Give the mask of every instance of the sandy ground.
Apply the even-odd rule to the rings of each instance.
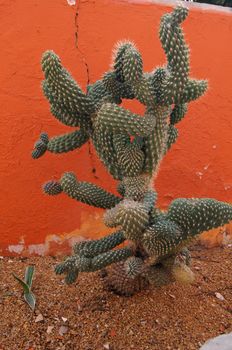
[[[51,350],[127,350],[131,349],[140,350],[196,350],[209,338],[232,331],[232,247],[205,249],[195,245],[191,249],[194,270],[196,277],[194,285],[182,285],[174,284],[157,289],[148,289],[131,297],[121,297],[105,290],[98,273],[82,274],[74,285],[68,286],[64,284],[62,277],[55,276],[53,270],[58,260],[52,257],[14,258],[0,258],[0,350],[38,350],[42,349]],[[37,299],[36,310],[33,314],[27,304],[23,301],[21,288],[12,276],[12,271],[23,277],[26,266],[32,264],[37,266],[33,286],[33,291]]]

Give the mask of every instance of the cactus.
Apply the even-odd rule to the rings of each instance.
[[[72,151],[80,147],[88,141],[92,142],[99,157],[109,172],[118,183],[117,188],[118,196],[108,192],[94,184],[78,181],[74,173],[68,172],[62,175],[59,181],[49,181],[43,187],[44,192],[49,195],[67,194],[71,198],[89,205],[105,209],[104,221],[107,227],[116,227],[115,232],[99,240],[81,242],[74,246],[74,254],[56,266],[55,270],[56,274],[66,274],[66,283],[73,283],[81,272],[87,272],[105,269],[105,281],[112,289],[121,294],[130,295],[148,285],[160,286],[176,280],[182,282],[193,282],[193,274],[190,268],[190,257],[186,245],[194,239],[203,231],[221,226],[232,220],[232,205],[211,199],[177,199],[172,202],[166,212],[161,212],[157,206],[157,195],[153,187],[153,179],[158,170],[161,160],[178,138],[178,124],[186,115],[188,103],[202,96],[207,89],[207,81],[194,79],[189,76],[190,56],[181,25],[188,15],[188,10],[183,6],[178,6],[170,13],[165,14],[161,19],[159,37],[167,59],[166,64],[148,73],[143,73],[143,62],[141,54],[132,42],[126,41],[118,43],[115,49],[112,67],[102,78],[87,87],[87,93],[83,92],[67,70],[63,67],[59,58],[53,51],[46,51],[42,59],[42,67],[45,77],[42,87],[51,107],[51,111],[56,118],[65,125],[78,128],[70,133],[50,138],[43,132],[35,144],[32,156],[36,160],[48,151],[55,153]],[[120,105],[124,98],[137,99],[146,107],[143,116],[131,112]],[[125,247],[114,249],[123,242]]]

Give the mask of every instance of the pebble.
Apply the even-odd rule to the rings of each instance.
[[[53,329],[54,329],[54,326],[48,326],[47,329],[47,334],[51,334]]]
[[[215,292],[215,294],[216,298],[222,301],[226,300],[225,299],[222,294],[221,294],[217,292]]]
[[[59,335],[63,336],[65,334],[68,332],[68,327],[66,326],[61,326],[59,329]]]
[[[44,319],[43,315],[41,314],[39,314],[35,319],[35,323],[42,322]]]

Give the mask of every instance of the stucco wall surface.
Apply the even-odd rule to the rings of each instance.
[[[42,194],[41,185],[49,179],[59,179],[63,171],[74,171],[80,180],[91,181],[115,193],[115,184],[96,157],[93,148],[87,145],[79,150],[58,156],[48,153],[39,160],[32,160],[31,153],[34,143],[41,131],[46,131],[51,136],[67,132],[72,129],[62,125],[50,114],[48,103],[42,94],[40,85],[43,78],[40,66],[40,59],[43,52],[48,49],[53,49],[60,57],[64,65],[85,90],[88,78],[92,83],[107,70],[111,61],[111,52],[115,42],[121,39],[129,39],[134,41],[143,55],[145,70],[152,70],[155,66],[165,64],[165,57],[158,39],[158,29],[160,18],[165,12],[171,9],[172,4],[164,1],[162,6],[156,1],[85,0],[77,1],[77,6],[69,7],[66,0],[16,0],[6,1],[0,0],[0,39],[1,51],[0,60],[1,72],[0,76],[1,136],[0,141],[1,163],[0,182],[1,186],[0,207],[1,216],[0,231],[0,247],[2,254],[19,253],[46,253],[52,248],[57,251],[60,244],[68,238],[73,242],[78,235],[97,237],[104,234],[108,231],[101,222],[102,210],[97,210],[76,202],[63,195],[53,198]],[[210,87],[204,98],[190,104],[187,117],[179,124],[179,139],[162,163],[156,182],[156,188],[159,193],[159,203],[163,208],[175,197],[214,197],[220,200],[232,202],[232,83],[232,12],[227,10],[211,11],[193,3],[190,7],[190,14],[183,27],[191,50],[191,76],[198,78],[208,78]],[[137,104],[126,104],[135,111],[141,112],[141,107]]]

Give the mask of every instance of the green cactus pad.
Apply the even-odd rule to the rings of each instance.
[[[99,255],[95,256],[92,260],[92,271],[96,271],[101,269],[113,263],[115,263],[126,259],[134,253],[128,248],[120,248],[122,249],[118,249],[111,251],[109,251]]]
[[[144,247],[150,256],[154,257],[158,261],[164,257],[172,254],[176,252],[183,245],[183,241],[187,238],[184,234],[180,226],[174,222],[168,219],[160,219],[162,220],[157,220],[157,222],[149,227],[144,233],[142,238],[142,242]]]
[[[149,220],[149,216],[147,211],[143,204],[141,204],[137,202],[129,200],[125,200],[122,204],[120,204],[116,217],[117,222],[120,224],[123,230],[124,234],[127,239],[135,241],[139,241],[141,237],[144,230],[148,224]]]
[[[150,186],[151,178],[148,174],[141,174],[141,175],[130,177],[124,177],[122,183],[125,189],[125,193],[124,197],[128,199],[138,201],[142,201],[144,197],[144,194]]]
[[[137,49],[133,46],[127,48],[123,57],[123,76],[126,82],[132,85],[138,83],[141,79],[143,75],[143,63],[141,55]]]
[[[120,202],[120,198],[112,194],[93,184],[86,182],[79,182],[76,177],[74,173],[69,172],[63,174],[62,178],[60,179],[60,183],[64,192],[70,197],[76,200],[84,203],[90,205],[100,208],[108,209],[113,207]]]
[[[165,152],[168,138],[168,130],[167,117],[169,114],[169,108],[167,107],[162,108],[160,106],[157,110],[156,126],[149,136],[144,138],[145,149],[144,147],[145,153],[145,162],[144,171],[149,173],[156,172],[158,168],[160,162]]]
[[[68,126],[74,126],[72,127],[78,126],[80,125],[80,121],[81,119],[80,114],[76,109],[72,110],[68,109],[54,94],[53,91],[46,81],[42,81],[42,89],[45,96],[48,100],[50,104],[50,109],[52,114],[62,123]]]
[[[189,79],[186,85],[185,89],[181,98],[180,97],[180,102],[184,103],[192,101],[197,99],[203,95],[206,91],[208,87],[208,82],[205,80]]]
[[[54,95],[62,104],[66,106],[68,110],[74,111],[85,114],[92,114],[95,110],[93,101],[89,100],[91,99],[85,95],[69,73],[62,65],[60,60],[58,56],[52,51],[46,51],[43,55],[41,63],[42,65],[42,69],[45,75],[46,80],[48,84]]]
[[[180,99],[187,83],[189,71],[189,51],[187,46],[185,42],[182,30],[179,25],[186,17],[188,13],[187,9],[182,7],[177,7],[172,13],[164,15],[161,20],[159,36],[163,48],[167,57],[167,68],[169,73],[166,77],[161,88],[160,97],[159,102],[165,104],[171,104]]]
[[[170,118],[170,123],[173,125],[181,121],[184,117],[187,111],[187,105],[186,103],[182,103],[184,104],[175,105],[171,113]]]
[[[176,141],[178,137],[178,129],[174,126],[171,124],[170,123],[168,130],[168,131],[167,148],[166,153]]]
[[[80,129],[73,132],[54,137],[49,140],[47,147],[48,151],[52,152],[53,153],[65,153],[76,149],[81,147],[82,145],[88,141],[89,137],[84,130]]]
[[[52,180],[50,181],[49,181],[43,185],[43,189],[44,193],[48,194],[49,195],[53,195],[51,196],[57,195],[61,193],[62,193],[62,188],[59,182]]]
[[[124,57],[127,50],[134,47],[134,45],[132,42],[128,41],[123,41],[117,43],[113,51],[113,67],[115,72],[115,76],[118,81],[122,83],[123,83],[125,79],[124,78],[123,71]]]
[[[119,167],[117,156],[114,145],[113,138],[113,134],[108,132],[105,128],[99,125],[95,127],[94,132],[92,136],[93,143],[97,153],[99,157],[107,168],[108,170],[115,179],[121,179],[122,177],[120,166]]]
[[[84,255],[84,256],[89,258],[103,253],[111,249],[124,242],[125,241],[125,237],[124,236],[123,231],[117,231],[117,232],[110,234],[110,235],[97,240],[93,240],[85,241],[78,243],[75,244],[73,250],[74,250],[74,254]]]
[[[102,106],[98,113],[97,117],[95,121],[95,127],[98,127],[99,123],[103,127],[109,132],[116,133],[126,133],[133,136],[144,136],[148,135],[155,126],[156,120],[152,114],[147,117],[142,117],[123,108],[113,104],[107,103]]]
[[[173,201],[170,206],[168,210],[167,218],[178,224],[185,233],[185,235],[194,236],[204,231],[207,231],[219,227],[228,223],[232,220],[232,205],[212,199],[208,198],[198,199],[184,199],[180,198]]]
[[[120,166],[122,174],[125,176],[134,176],[138,175],[142,172],[145,156],[142,150],[141,149],[141,145],[137,142],[130,142],[130,138],[127,135],[123,134],[115,134],[113,137],[114,146],[116,151],[119,166]]]

